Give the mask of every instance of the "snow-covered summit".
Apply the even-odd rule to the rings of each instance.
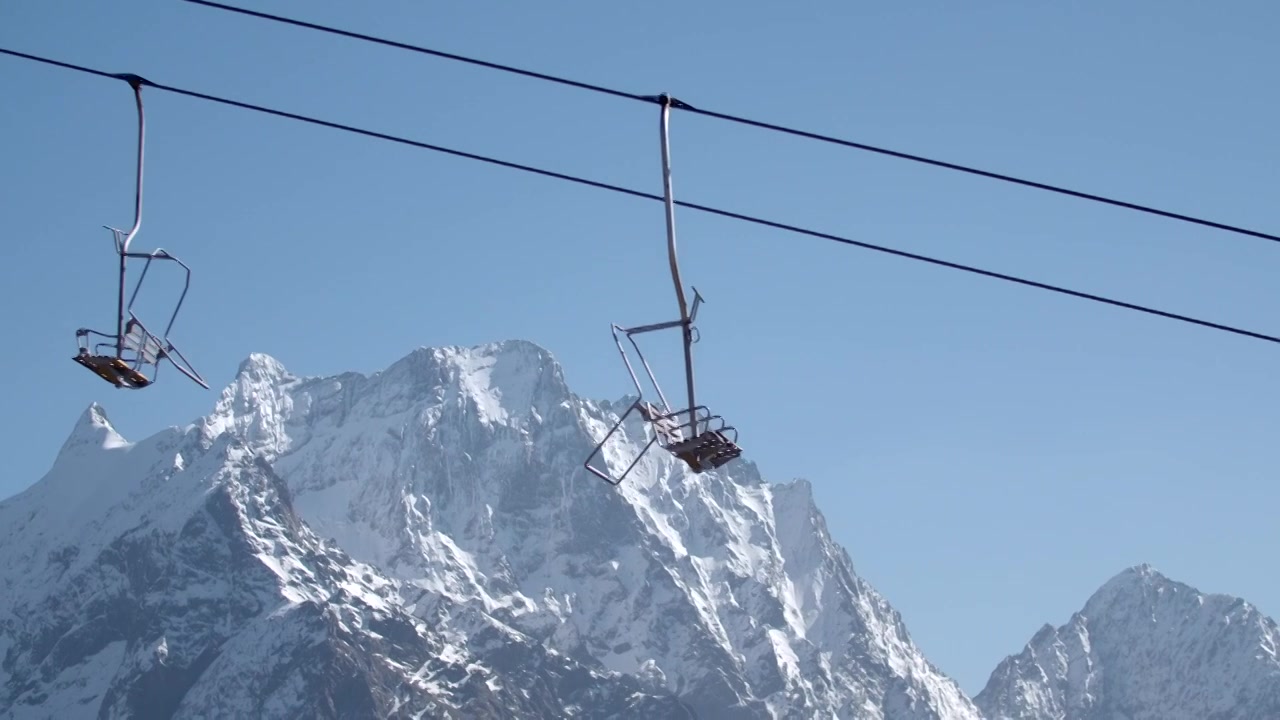
[[[98,449],[107,449],[127,446],[128,442],[117,432],[107,417],[105,409],[96,402],[92,402],[83,412],[74,425],[60,449],[56,460],[65,461],[71,457]]]
[[[1043,626],[1020,654],[1003,660],[975,700],[991,720],[1100,720],[1121,717],[1137,719],[1265,718],[1280,717],[1280,663],[1276,655],[1280,634],[1277,624],[1242,599],[1220,594],[1205,594],[1188,585],[1168,578],[1146,564],[1130,567],[1108,580],[1063,627]]]
[[[241,363],[238,374],[222,392],[214,411],[200,422],[208,439],[231,430],[271,458],[310,440],[311,426],[323,416],[342,417],[342,404],[358,396],[378,402],[381,408],[379,417],[388,417],[426,399],[424,393],[451,392],[466,412],[472,413],[487,425],[523,426],[540,420],[537,397],[569,396],[560,365],[546,350],[528,341],[511,340],[472,347],[419,348],[382,371],[368,375],[347,373],[325,378],[301,378],[289,372],[281,362],[267,354],[253,353]]]

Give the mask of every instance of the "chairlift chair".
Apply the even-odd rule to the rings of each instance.
[[[191,271],[189,267],[163,249],[143,253],[131,251],[130,245],[141,225],[145,126],[141,87],[147,81],[135,75],[118,75],[133,87],[138,113],[138,140],[135,220],[129,232],[106,226],[112,232],[119,265],[116,333],[112,334],[85,328],[76,330],[78,354],[71,358],[117,388],[140,389],[155,383],[161,360],[167,360],[182,373],[205,389],[210,387],[171,341],[169,335],[189,288]],[[133,306],[151,265],[154,260],[173,261],[187,273],[183,289],[162,336],[152,333],[134,313]],[[127,264],[130,259],[146,261],[126,305]],[[90,335],[101,337],[105,341],[91,344]]]
[[[694,323],[699,307],[705,301],[694,286],[692,307],[687,304],[677,259],[669,145],[669,112],[671,107],[689,107],[682,102],[664,94],[654,98],[661,106],[660,129],[668,253],[671,271],[681,317],[677,320],[627,328],[612,324],[614,340],[636,390],[636,398],[590,454],[584,464],[585,468],[608,483],[619,486],[655,443],[682,461],[697,474],[722,467],[742,454],[736,429],[726,424],[721,416],[712,414],[707,407],[696,403],[692,351],[697,333]],[[681,409],[673,409],[667,400],[652,370],[636,342],[635,335],[679,327],[682,331],[688,405]],[[633,413],[638,413],[652,431],[652,435],[635,458],[617,478],[593,466],[592,461]],[[648,401],[622,340],[623,334],[627,338],[657,396],[658,403]]]

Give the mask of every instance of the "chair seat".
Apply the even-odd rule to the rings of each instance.
[[[742,455],[742,449],[719,431],[707,430],[694,438],[671,445],[667,449],[697,472],[718,468]]]
[[[118,357],[107,355],[92,355],[88,353],[82,353],[73,357],[76,362],[89,369],[106,381],[117,387],[125,387],[133,389],[143,388],[151,384],[151,380],[135,369],[130,367]]]

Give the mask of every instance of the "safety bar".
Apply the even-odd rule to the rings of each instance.
[[[636,398],[618,420],[595,447],[584,463],[586,469],[612,485],[617,485],[633,470],[636,465],[658,439],[656,432],[621,475],[616,479],[592,466],[591,462],[602,451],[605,444],[621,427],[629,416],[646,403],[644,390],[619,334],[625,334],[636,354],[650,382],[662,403],[665,412],[670,413],[670,406],[651,368],[635,340],[634,335],[683,325],[683,321],[673,321],[629,328],[625,328],[615,324],[611,325],[612,333],[620,355],[636,390]]]
[[[165,356],[176,369],[190,379],[198,384],[206,390],[210,387],[200,374],[195,370],[193,366],[177,348],[173,343],[166,338],[167,347],[165,351]],[[181,362],[181,364],[173,359],[175,355]]]
[[[627,354],[618,335],[619,331],[626,333],[627,337],[642,365],[665,410],[670,413],[670,406],[652,370],[634,338],[635,334],[661,329],[671,325],[666,323],[628,329],[612,324],[612,330],[615,341],[621,356],[636,389],[638,400],[644,396],[643,389]]]
[[[602,452],[604,446],[608,441],[622,426],[628,417],[642,405],[643,399],[638,397],[628,408],[600,442],[595,447],[584,463],[586,469],[609,484],[616,486],[620,484],[635,467],[658,439],[656,432],[645,445],[623,472],[616,478],[592,466],[592,460]]]

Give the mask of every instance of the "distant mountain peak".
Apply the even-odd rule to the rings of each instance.
[[[115,430],[108,418],[105,409],[95,401],[90,404],[81,414],[60,449],[59,455],[72,454],[85,450],[96,450],[128,447],[129,442]]]
[[[1115,575],[1103,584],[1102,588],[1126,586],[1149,585],[1172,582],[1169,578],[1158,571],[1150,563],[1140,563],[1124,569]]]
[[[266,379],[282,379],[291,377],[284,365],[274,357],[268,354],[260,352],[251,352],[238,366],[237,376],[242,376]]]
[[[1192,609],[1207,605],[1212,608],[1240,605],[1252,607],[1240,599],[1228,595],[1204,593],[1189,585],[1169,578],[1150,565],[1145,563],[1129,567],[1118,573],[1101,586],[1086,602],[1080,613],[1089,618],[1106,616],[1121,612],[1133,613],[1138,612],[1148,613],[1157,621],[1163,617],[1168,620],[1178,619],[1167,611],[1156,612],[1164,608]]]
[[[1280,628],[1244,600],[1226,595],[1202,593],[1192,586],[1170,579],[1146,563],[1129,567],[1106,581],[1062,627],[1042,626],[1021,653],[1002,660],[975,701],[992,720],[1101,720],[1120,717],[1190,720],[1211,717],[1280,717],[1280,664],[1275,653],[1280,643]]]

